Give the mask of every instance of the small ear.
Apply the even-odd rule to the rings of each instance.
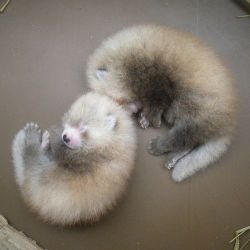
[[[85,133],[87,129],[87,126],[83,123],[85,122],[80,122],[79,127],[80,134],[81,133]]]
[[[106,118],[107,125],[110,130],[111,128],[111,130],[115,128],[117,124],[117,118],[116,117],[112,115],[108,115]]]
[[[127,108],[127,109],[131,114],[138,113],[142,108],[142,106],[140,102],[132,102],[128,104],[126,108]]]
[[[102,68],[103,69],[97,69],[96,72],[96,76],[98,80],[106,80],[108,75],[108,71],[106,69]]]

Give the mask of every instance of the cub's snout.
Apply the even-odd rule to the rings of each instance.
[[[77,128],[76,128],[69,126],[65,126],[65,128],[63,132],[62,133],[62,139],[65,145],[68,147],[72,149],[76,149],[82,146],[82,144],[81,131]]]

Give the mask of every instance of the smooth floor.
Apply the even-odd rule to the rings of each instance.
[[[78,249],[97,250],[219,250],[234,249],[228,242],[234,235],[234,231],[250,224],[250,18],[235,18],[246,13],[234,1],[226,0],[175,0],[123,0],[92,1],[71,0],[12,0],[4,13],[0,14],[0,140],[0,211],[14,227],[24,232],[42,247],[51,250],[74,250]],[[136,24],[153,23],[167,25],[194,33],[218,53],[231,71],[234,78],[240,101],[240,106],[237,132],[232,146],[228,152],[220,161],[201,173],[179,184],[173,182],[169,171],[163,167],[165,157],[153,157],[146,152],[147,141],[154,136],[165,132],[166,128],[144,130],[137,128],[139,142],[135,169],[127,192],[115,210],[95,225],[68,229],[59,228],[44,223],[28,210],[21,198],[14,180],[11,158],[11,143],[15,133],[29,121],[36,121],[44,128],[59,122],[62,115],[76,98],[87,91],[85,71],[87,58],[104,38],[123,28]]]

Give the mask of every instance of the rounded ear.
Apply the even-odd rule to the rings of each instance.
[[[111,130],[115,128],[117,124],[117,118],[113,115],[111,114],[107,116],[106,119],[107,127]]]
[[[83,123],[85,122],[80,122],[79,127],[79,128],[80,133],[85,133],[87,130],[87,126]]]
[[[96,76],[98,80],[106,80],[108,76],[108,71],[105,69],[97,69],[96,72]]]
[[[129,112],[131,114],[138,113],[142,108],[142,106],[140,102],[133,102],[129,103],[126,107],[126,108]]]

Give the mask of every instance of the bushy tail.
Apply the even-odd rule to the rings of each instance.
[[[219,159],[221,155],[225,152],[230,144],[230,140],[231,141],[229,137],[224,137],[216,140],[211,141],[198,147],[192,151],[184,157],[177,162],[173,170],[172,176],[175,181],[179,182],[183,180],[192,175],[199,170],[205,168],[210,164],[214,162]]]
[[[16,180],[19,186],[23,184],[24,174],[24,157],[25,139],[25,132],[22,130],[20,130],[15,137],[12,144],[12,154],[13,162],[15,173]]]

